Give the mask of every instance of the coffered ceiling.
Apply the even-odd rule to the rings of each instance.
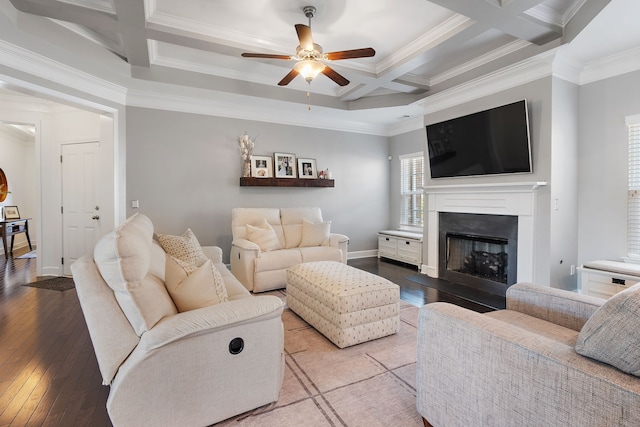
[[[238,96],[261,105],[285,105],[306,110],[307,102],[324,110],[362,112],[375,117],[375,110],[405,118],[419,111],[411,105],[434,94],[573,41],[608,4],[607,0],[243,0],[8,0],[18,11],[42,18],[127,65],[128,77],[138,82],[159,83],[215,91],[223,100]],[[318,9],[311,23],[313,41],[321,45],[325,52],[371,47],[377,52],[374,57],[331,61],[330,66],[349,80],[349,84],[341,87],[322,74],[308,84],[300,75],[284,88],[276,85],[292,68],[294,60],[243,58],[241,52],[295,55],[298,43],[294,24],[309,24],[301,9],[307,5],[314,5]],[[582,61],[589,61],[589,43],[574,55]],[[635,0],[612,0],[611,2],[634,4]]]

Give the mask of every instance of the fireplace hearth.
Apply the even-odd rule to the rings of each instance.
[[[518,217],[508,215],[496,215],[441,212],[439,217],[440,255],[439,277],[449,281],[473,287],[484,291],[501,295],[505,295],[507,287],[517,282],[517,251]]]

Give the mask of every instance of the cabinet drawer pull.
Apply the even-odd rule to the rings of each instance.
[[[409,241],[404,242],[408,245],[409,245],[412,243]]]
[[[613,284],[624,285],[622,286],[626,285],[625,281],[624,279],[612,278],[612,282]]]
[[[387,238],[384,239],[387,241],[391,240],[387,237]]]

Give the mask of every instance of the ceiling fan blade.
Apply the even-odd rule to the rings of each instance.
[[[301,47],[305,50],[310,51],[314,51],[313,41],[310,27],[306,25],[302,24],[296,24],[295,26],[299,41]]]
[[[349,84],[349,80],[348,80],[340,74],[328,66],[325,66],[324,71],[323,69],[322,73],[341,86],[345,86]]]
[[[375,55],[375,50],[372,48],[362,48],[358,49],[339,51],[331,52],[326,54],[327,59],[332,60],[350,59],[366,57],[371,57]]]
[[[277,84],[280,86],[284,86],[289,84],[299,73],[294,69],[293,69]]]
[[[277,59],[290,60],[292,56],[286,55],[267,54],[255,53],[242,53],[241,56],[243,57],[256,58],[260,58]]]

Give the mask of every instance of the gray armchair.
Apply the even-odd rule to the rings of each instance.
[[[508,288],[506,310],[481,314],[447,303],[432,303],[421,308],[419,318],[417,372],[417,408],[427,426],[466,427],[473,425],[492,426],[640,426],[640,378],[576,352],[576,343],[585,340],[580,331],[606,300],[551,288],[521,283]],[[623,353],[629,348],[623,344]]]

